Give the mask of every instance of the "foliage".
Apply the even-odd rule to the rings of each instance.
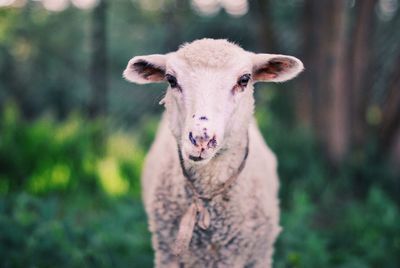
[[[28,264],[37,267],[151,267],[153,259],[145,216],[140,202],[129,197],[110,198],[99,193],[90,195],[83,192],[65,195],[61,197],[50,194],[40,198],[21,192],[0,198],[0,255],[3,267],[24,267]],[[398,252],[400,248],[400,234],[398,224],[400,212],[397,206],[378,188],[372,188],[365,201],[348,200],[340,209],[340,213],[333,212],[323,204],[313,203],[305,190],[300,188],[293,192],[288,208],[283,210],[282,221],[283,231],[278,242],[275,257],[275,267],[397,267],[399,262]],[[327,225],[319,221],[322,214],[333,216],[332,223]]]
[[[372,188],[365,200],[348,200],[341,204],[337,202],[336,207],[319,203],[313,203],[304,189],[299,188],[294,191],[290,206],[287,210],[283,209],[282,222],[284,228],[277,245],[277,251],[275,257],[277,267],[383,267],[398,267],[400,260],[398,253],[400,249],[400,229],[398,223],[400,219],[400,211],[397,205],[385,195],[380,188]],[[330,194],[339,194],[339,189],[333,189]]]
[[[22,192],[0,198],[0,267],[12,267],[152,267],[152,258],[150,239],[143,209],[140,203],[136,199],[128,198],[111,199],[101,195],[74,194],[60,198],[59,196],[51,195],[41,198]]]
[[[138,196],[140,190],[139,179],[144,155],[143,150],[137,143],[134,137],[128,134],[114,133],[111,137],[104,133],[106,129],[105,124],[100,121],[90,122],[75,115],[63,122],[56,122],[50,118],[46,117],[34,122],[27,122],[21,119],[16,108],[11,104],[6,106],[0,122],[0,164],[2,168],[0,172],[0,191],[4,193],[24,190],[38,194],[52,191],[65,192],[79,189],[94,190],[102,189],[111,194],[121,194],[132,192]],[[99,139],[102,135],[106,135],[105,140]]]

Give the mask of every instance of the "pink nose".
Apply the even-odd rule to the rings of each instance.
[[[214,134],[211,138],[205,131],[202,135],[198,135],[194,136],[192,132],[189,132],[189,139],[193,145],[197,147],[201,147],[201,149],[215,148],[217,145],[217,143],[215,135]]]

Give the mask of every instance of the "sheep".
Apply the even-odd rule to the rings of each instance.
[[[149,229],[152,234],[152,244],[155,251],[155,267],[271,267],[275,240],[280,232],[277,165],[276,157],[263,140],[253,116],[254,107],[253,86],[255,82],[282,82],[293,78],[304,69],[302,62],[295,57],[275,54],[257,54],[246,51],[239,46],[224,39],[201,39],[182,45],[177,51],[163,55],[157,54],[133,57],[122,74],[128,81],[140,84],[166,82],[169,86],[161,102],[165,107],[155,140],[147,155],[142,176],[142,188],[143,200],[149,223]]]

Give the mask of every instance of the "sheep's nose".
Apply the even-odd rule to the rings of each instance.
[[[217,143],[215,135],[211,137],[205,132],[201,135],[193,135],[193,133],[191,132],[189,132],[189,139],[192,144],[197,147],[201,147],[202,149],[215,148],[217,145]]]
[[[208,118],[205,116],[203,115],[199,117],[199,120],[204,121],[208,121]]]
[[[199,121],[207,121],[209,120],[207,116],[206,115],[202,115],[194,114],[193,113],[192,118]]]

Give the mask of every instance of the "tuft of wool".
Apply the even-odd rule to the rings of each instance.
[[[199,67],[205,66],[213,68],[220,68],[226,66],[231,62],[239,55],[245,51],[239,46],[224,39],[217,40],[205,38],[188,43],[184,44],[180,48],[177,52],[177,55],[184,59],[188,64],[194,68]]]

